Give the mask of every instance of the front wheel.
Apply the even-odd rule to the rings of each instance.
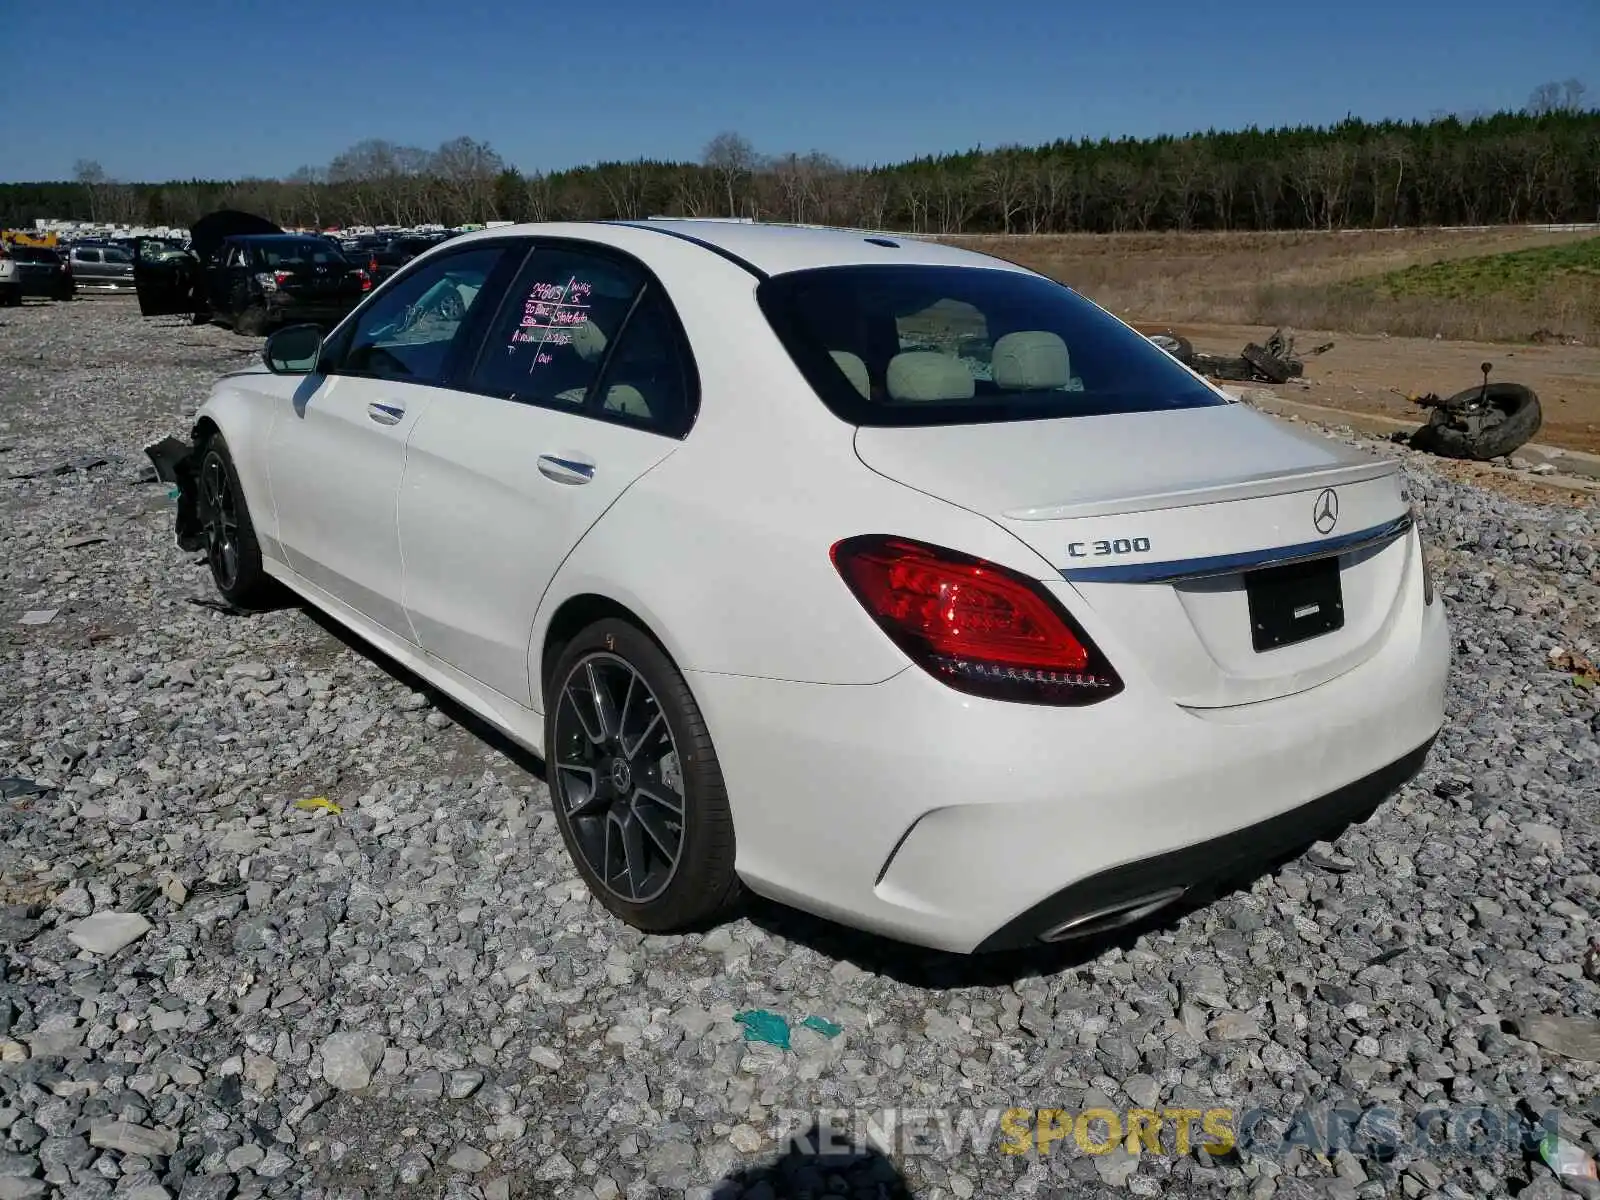
[[[218,590],[224,599],[241,608],[257,607],[268,598],[270,579],[264,571],[260,549],[231,454],[220,432],[205,442],[197,472],[199,521],[205,541],[207,562]]]
[[[703,718],[685,680],[662,649],[638,627],[620,619],[605,619],[585,628],[563,649],[548,682],[545,727],[547,777],[560,831],[570,855],[593,893],[607,909],[631,925],[652,933],[693,928],[726,912],[740,892],[734,868],[734,829],[723,777]]]

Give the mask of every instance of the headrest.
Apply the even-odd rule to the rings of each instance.
[[[624,384],[611,385],[607,390],[603,408],[608,411],[625,413],[634,416],[645,418],[651,417],[652,413],[641,392],[632,385]]]
[[[603,356],[607,343],[607,337],[592,320],[586,320],[571,328],[572,345],[580,358],[587,362],[597,361]]]
[[[991,361],[992,379],[996,386],[1007,389],[1034,390],[1067,387],[1071,381],[1070,357],[1064,341],[1056,334],[1044,330],[1007,333],[994,344]]]
[[[835,364],[863,398],[870,398],[870,378],[864,362],[859,356],[851,352],[834,350],[829,352]]]
[[[896,355],[889,363],[886,375],[887,388],[890,398],[896,401],[929,402],[971,399],[975,394],[974,377],[959,359],[933,351],[908,351]]]

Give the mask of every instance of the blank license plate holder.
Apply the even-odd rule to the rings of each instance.
[[[1248,572],[1244,576],[1253,646],[1257,653],[1297,643],[1338,630],[1344,626],[1344,613],[1338,555]]]

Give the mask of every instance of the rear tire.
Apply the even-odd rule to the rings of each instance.
[[[9,307],[19,307],[22,303],[22,293],[19,285],[13,285],[0,290],[0,306]]]
[[[251,305],[236,315],[233,325],[234,333],[243,336],[260,336],[265,333],[267,325],[267,314],[261,305]]]
[[[243,493],[227,444],[220,433],[213,434],[200,450],[196,477],[198,517],[205,540],[207,562],[218,591],[224,599],[240,608],[263,607],[271,598],[271,581],[264,571],[261,553]]]
[[[1450,410],[1454,406],[1475,401],[1485,390],[1480,386],[1459,393],[1434,410],[1429,422],[1416,431],[1411,440],[1412,447],[1445,457],[1485,461],[1509,455],[1534,437],[1542,425],[1542,409],[1536,394],[1526,386],[1510,383],[1488,385],[1486,398],[1488,406],[1504,413],[1503,419],[1474,436],[1467,430],[1454,427]]]
[[[586,627],[562,649],[545,688],[546,774],[558,825],[569,854],[600,903],[628,924],[651,933],[694,928],[729,911],[739,894],[733,821],[716,753],[701,713],[684,678],[658,644],[636,625],[609,617]]]

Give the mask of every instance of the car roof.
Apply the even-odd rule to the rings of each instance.
[[[317,234],[278,233],[274,234],[248,234],[234,235],[227,239],[231,241],[264,242],[309,241],[332,241],[323,235]]]
[[[903,234],[828,227],[696,219],[650,220],[636,221],[554,222],[497,227],[452,239],[453,244],[489,237],[522,236],[561,236],[606,242],[605,229],[649,230],[664,236],[690,241],[763,274],[772,275],[818,267],[869,265],[933,265],[1027,270],[1017,265],[994,257]]]

